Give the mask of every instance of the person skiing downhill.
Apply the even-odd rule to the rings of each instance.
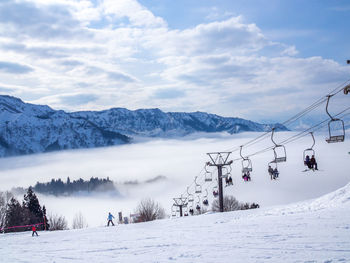
[[[32,235],[33,237],[35,233],[36,235],[37,237],[38,235],[38,233],[37,233],[35,225],[32,225]]]
[[[112,226],[114,226],[114,224],[112,220],[114,217],[109,211],[108,217],[108,221],[107,225],[108,227],[111,222]]]

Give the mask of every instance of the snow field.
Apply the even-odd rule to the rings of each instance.
[[[289,205],[259,209],[202,215],[193,217],[160,220],[151,222],[127,225],[119,225],[115,227],[98,227],[79,230],[73,230],[50,232],[39,232],[40,237],[32,237],[30,232],[0,235],[0,262],[148,262],[288,262],[350,262],[350,183],[346,187],[317,199]]]

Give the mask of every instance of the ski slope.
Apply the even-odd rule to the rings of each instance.
[[[288,205],[233,212],[210,214],[181,218],[160,220],[151,222],[110,227],[98,227],[79,230],[73,230],[50,232],[39,232],[40,237],[31,237],[31,232],[0,235],[0,262],[125,262],[129,263],[145,262],[243,262],[350,262],[350,183],[345,187],[316,199],[301,202]]]

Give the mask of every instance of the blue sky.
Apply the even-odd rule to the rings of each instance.
[[[54,108],[71,111],[80,110],[99,110],[115,107],[124,107],[132,109],[157,107],[165,111],[204,111],[225,116],[237,116],[258,121],[282,121],[309,105],[335,87],[350,78],[350,66],[345,63],[350,57],[350,1],[308,1],[216,0],[90,0],[2,0],[0,4],[0,90],[28,102],[46,104]],[[341,109],[347,100],[341,98],[334,105]]]

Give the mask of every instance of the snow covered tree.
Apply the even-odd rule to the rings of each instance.
[[[0,228],[1,228],[5,227],[5,223],[7,207],[10,200],[13,196],[11,192],[5,191],[7,192],[0,192]]]
[[[74,229],[78,229],[85,228],[88,226],[86,221],[84,217],[81,212],[80,212],[76,214],[73,220],[72,228]]]
[[[235,197],[231,196],[224,196],[223,201],[223,207],[225,212],[228,211],[242,210],[241,209],[241,205]],[[219,200],[217,199],[215,199],[212,204],[212,210],[216,212],[219,212],[220,210]]]
[[[152,221],[153,220],[165,218],[165,211],[163,207],[162,208],[160,204],[149,198],[146,198],[141,201],[138,206],[135,212],[139,215],[138,220],[140,222]]]
[[[64,216],[60,216],[56,214],[55,215],[51,214],[50,213],[48,220],[50,227],[50,231],[62,230],[66,230],[68,225],[66,220]]]

